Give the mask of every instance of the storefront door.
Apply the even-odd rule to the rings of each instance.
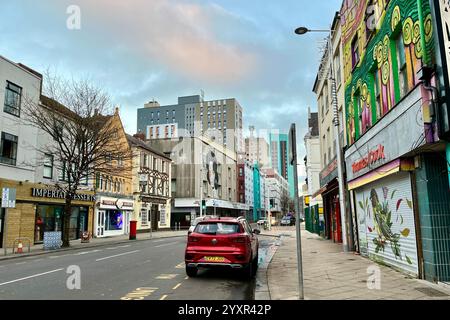
[[[159,213],[159,205],[155,204],[152,205],[151,214],[151,226],[152,230],[157,231],[158,227]]]
[[[105,227],[105,212],[104,210],[100,210],[98,211],[97,220],[97,236],[101,237],[102,236],[104,235]]]

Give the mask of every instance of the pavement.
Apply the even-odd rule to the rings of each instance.
[[[389,267],[381,265],[354,253],[343,252],[342,245],[333,243],[305,230],[303,223],[302,228],[302,250],[305,300],[450,300],[450,292],[448,287],[413,278]],[[297,300],[299,296],[298,286],[297,259],[297,245],[295,227],[275,227],[270,231],[262,231],[267,236],[279,236],[280,240],[275,247],[275,251],[267,267],[262,266],[257,275],[257,283],[255,293],[255,300]],[[375,284],[369,280],[373,279],[374,269],[380,276]]]
[[[74,240],[70,242],[70,247],[52,250],[44,250],[42,244],[38,245],[34,245],[30,247],[30,252],[28,252],[28,248],[25,243],[23,249],[23,254],[12,253],[12,248],[8,248],[6,256],[3,248],[0,249],[0,261],[7,259],[14,259],[23,257],[47,254],[58,252],[71,250],[93,248],[101,246],[106,246],[114,244],[121,244],[144,241],[151,239],[157,239],[166,238],[187,236],[187,230],[181,230],[179,231],[163,231],[153,232],[150,237],[150,233],[137,233],[137,240],[129,240],[129,235],[100,238],[92,238],[89,243],[81,243],[81,240]]]

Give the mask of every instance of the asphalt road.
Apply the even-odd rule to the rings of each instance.
[[[16,259],[0,262],[0,300],[147,300],[253,300],[254,281],[246,281],[237,271],[201,270],[196,278],[188,278],[185,273],[184,260],[184,251],[187,237],[179,237],[135,242],[123,245],[113,245],[88,249],[83,249]],[[260,239],[261,263],[265,256],[264,251],[272,240]]]

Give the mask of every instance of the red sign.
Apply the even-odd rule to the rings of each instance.
[[[385,159],[384,149],[384,145],[379,145],[377,149],[374,150],[369,152],[368,155],[361,159],[353,163],[352,166],[353,173],[356,173],[366,168],[370,165],[376,163],[377,161]]]

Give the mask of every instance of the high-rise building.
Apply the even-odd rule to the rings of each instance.
[[[252,164],[257,163],[262,168],[270,166],[269,153],[269,146],[265,138],[255,136],[255,127],[250,125],[250,136],[245,139],[245,150],[246,160]]]
[[[289,185],[289,193],[291,198],[293,198],[295,194],[294,177],[294,170],[293,166],[289,162],[289,139],[288,134],[281,133],[277,132],[271,132],[269,136],[270,152],[270,166],[278,171],[279,174],[288,181]]]
[[[244,152],[243,133],[242,135],[243,123],[243,109],[235,98],[206,101],[199,95],[193,96],[179,97],[177,105],[171,105],[161,106],[158,102],[154,101],[145,104],[144,108],[138,109],[137,120],[137,127],[138,133],[142,133],[146,135],[146,140],[174,138],[191,136],[192,137],[204,136],[234,152],[239,153]]]

